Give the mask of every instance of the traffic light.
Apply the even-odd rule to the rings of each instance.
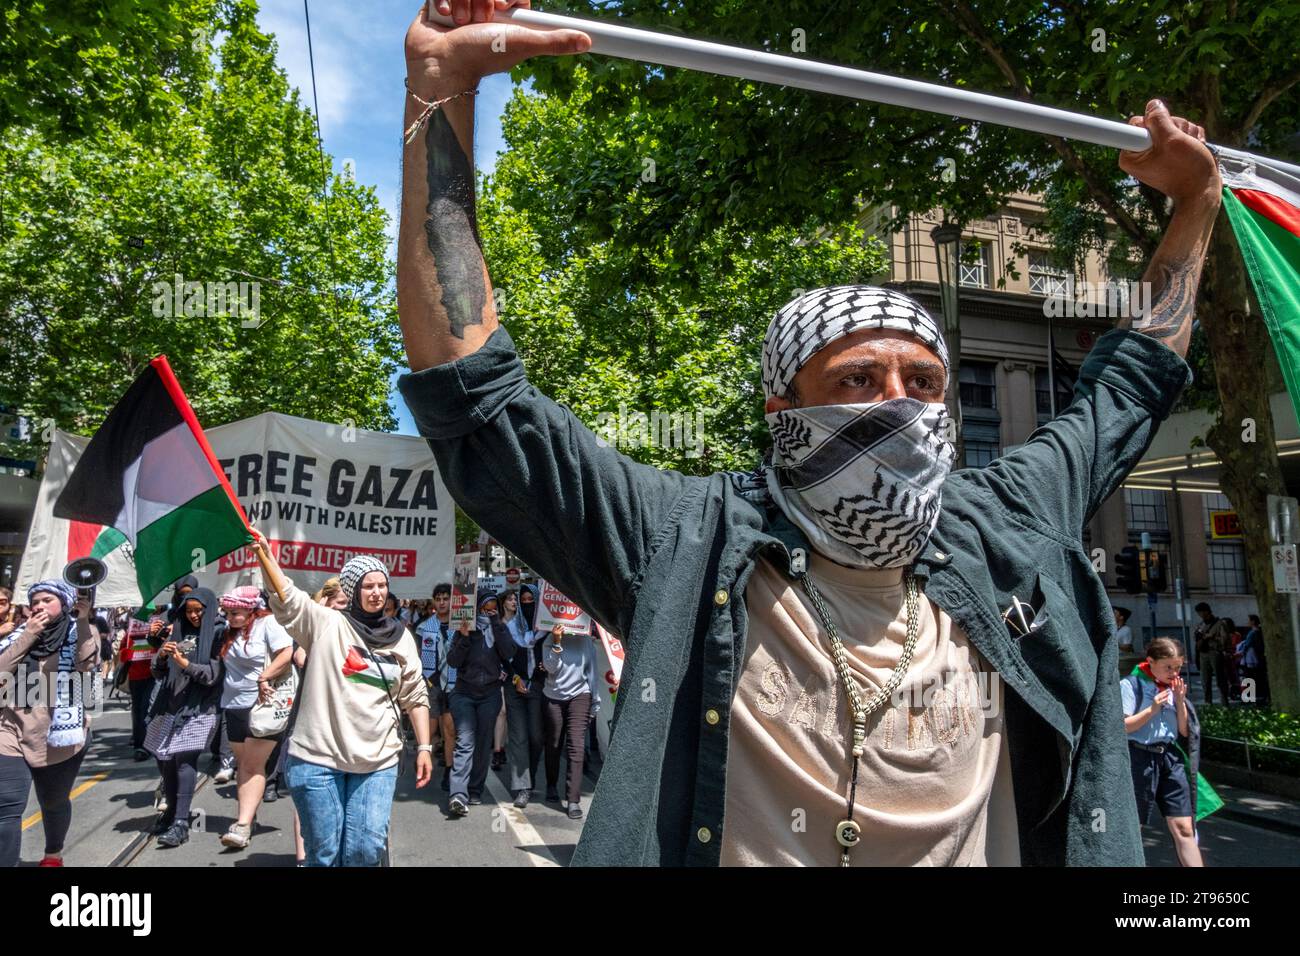
[[[1139,562],[1139,551],[1136,547],[1128,546],[1115,554],[1115,568],[1117,585],[1129,594],[1136,594],[1142,591]]]
[[[1152,594],[1163,592],[1168,589],[1168,579],[1159,552],[1154,550],[1144,550],[1142,554],[1142,577],[1145,583],[1145,589],[1147,593]]]

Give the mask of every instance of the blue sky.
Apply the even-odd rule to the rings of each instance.
[[[353,161],[357,181],[374,186],[379,200],[391,218],[391,235],[395,237],[400,190],[400,164],[405,69],[402,38],[420,5],[417,0],[367,0],[363,3],[340,0],[310,0],[311,31],[322,136],[326,152],[333,157],[336,172],[347,159]],[[303,0],[260,0],[259,27],[277,38],[277,61],[292,85],[300,90],[307,108],[312,108],[312,90]],[[513,88],[508,74],[484,78],[477,101],[475,157],[479,170],[490,171],[503,144],[499,119]],[[409,412],[394,388],[391,398],[402,434],[417,434]]]

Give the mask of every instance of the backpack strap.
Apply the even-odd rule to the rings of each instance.
[[[1135,700],[1135,709],[1134,714],[1141,710],[1141,706],[1144,696],[1142,689],[1142,683],[1136,675],[1130,674],[1125,677],[1124,680],[1132,683]]]

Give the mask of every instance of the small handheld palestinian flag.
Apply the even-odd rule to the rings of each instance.
[[[86,448],[53,507],[55,516],[105,526],[122,533],[133,546],[139,591],[148,602],[178,578],[245,545],[252,540],[245,517],[165,356],[158,356],[150,364],[111,411]]]
[[[1300,179],[1269,166],[1229,157],[1220,157],[1220,170],[1224,185],[1224,204],[1280,364],[1286,386],[1296,411],[1300,416]]]

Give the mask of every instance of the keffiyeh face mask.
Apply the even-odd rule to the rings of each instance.
[[[817,551],[846,566],[889,569],[910,564],[924,547],[939,517],[941,489],[956,456],[946,436],[947,407],[904,398],[875,403],[788,409],[765,416],[774,438],[773,460],[767,472],[768,489],[782,510],[808,537]]]
[[[900,397],[877,403],[798,407],[766,415],[774,443],[773,457],[764,474],[768,491],[784,513],[823,555],[849,567],[888,568],[909,565],[924,547],[939,517],[942,486],[955,460],[946,406]],[[784,307],[773,319],[764,342],[763,384],[767,395],[786,396],[797,372],[821,348],[860,329],[886,328],[909,334],[933,349],[947,369],[948,355],[938,326],[918,302],[893,291],[861,285],[812,290]]]

